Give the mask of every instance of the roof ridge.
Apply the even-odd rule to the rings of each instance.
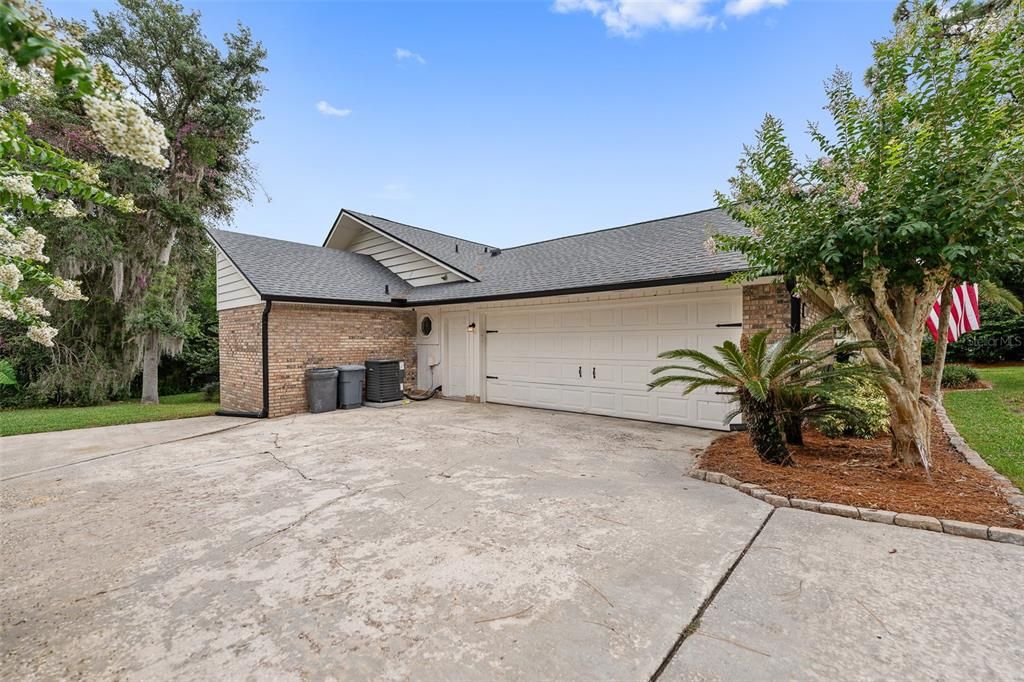
[[[622,229],[694,215],[719,210],[722,208],[718,207],[713,207],[664,217],[634,222],[633,223],[598,229],[551,238],[514,246],[501,249],[504,251],[509,251],[526,247],[572,238],[585,236]]]
[[[386,217],[380,216],[374,214],[364,213],[350,209],[342,209],[359,216],[364,216],[388,222],[440,236],[461,241],[467,243],[492,248],[497,248],[492,245],[481,242],[477,242],[466,238],[415,225],[394,220]]]
[[[237,235],[247,238],[252,238],[289,244],[314,248],[322,249],[322,246],[272,237],[261,235],[253,234],[236,230],[229,230],[217,228],[206,227],[206,230],[211,233],[216,232]]]

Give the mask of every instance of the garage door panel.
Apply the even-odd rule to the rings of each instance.
[[[722,429],[722,418],[729,410],[725,396],[717,395],[714,388],[701,389],[683,397],[681,385],[670,385],[650,392],[646,385],[652,378],[651,369],[666,362],[656,356],[663,351],[694,347],[709,353],[726,339],[739,340],[740,329],[714,326],[734,322],[734,315],[741,311],[739,290],[709,297],[705,294],[637,302],[603,302],[586,305],[551,305],[527,312],[487,314],[487,328],[499,332],[487,335],[485,351],[488,380],[487,401]]]
[[[597,333],[589,335],[589,350],[588,357],[593,358],[610,357],[614,357],[619,354],[617,349],[621,348],[621,341],[618,335],[612,334]]]

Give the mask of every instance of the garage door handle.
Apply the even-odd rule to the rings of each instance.
[[[582,378],[582,366],[579,366],[578,369],[579,378]]]
[[[737,328],[742,327],[742,322],[737,322],[733,323],[719,323],[715,326],[719,328],[728,327],[735,327]]]
[[[596,379],[596,367],[592,368],[592,378],[595,379]]]

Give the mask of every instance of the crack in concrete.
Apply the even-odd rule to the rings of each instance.
[[[245,554],[266,544],[281,535],[295,528],[303,523],[317,513],[342,500],[361,493],[363,489],[351,492],[340,495],[304,513],[300,517],[284,526],[273,531],[265,536],[259,541],[244,549],[240,554]]]
[[[298,467],[290,464],[273,453],[274,452],[266,451],[261,454],[267,454],[273,459],[285,468],[298,474],[303,480],[310,482],[327,483],[333,485],[337,484],[332,481],[325,481],[321,479],[314,478],[309,476]],[[352,488],[346,483],[342,482],[339,484],[350,490]]]
[[[650,682],[656,682],[664,672],[686,639],[698,631],[703,615],[726,583],[774,514],[776,508],[772,507],[768,514],[709,595],[704,601],[693,618],[678,638],[650,679]],[[729,642],[741,646],[734,642]]]

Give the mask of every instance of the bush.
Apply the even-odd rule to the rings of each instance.
[[[942,388],[962,388],[971,384],[979,381],[980,377],[975,369],[969,366],[960,364],[947,364],[944,368],[942,380]],[[925,371],[926,376],[931,378],[933,374],[932,367],[928,367]]]
[[[203,400],[208,402],[219,401],[220,397],[220,386],[218,381],[206,383],[201,389]]]
[[[889,407],[885,395],[874,381],[844,377],[831,381],[828,396],[829,403],[846,408],[849,412],[826,414],[813,419],[814,426],[822,433],[831,438],[850,436],[870,438],[887,430],[889,425]]]
[[[980,303],[982,328],[966,334],[957,341],[949,344],[947,348],[947,362],[957,362],[992,363],[1024,360],[1024,314],[1017,314],[1004,303],[997,301],[987,301],[983,299]],[[927,364],[932,364],[934,356],[934,341],[927,334],[922,349],[922,359]]]

